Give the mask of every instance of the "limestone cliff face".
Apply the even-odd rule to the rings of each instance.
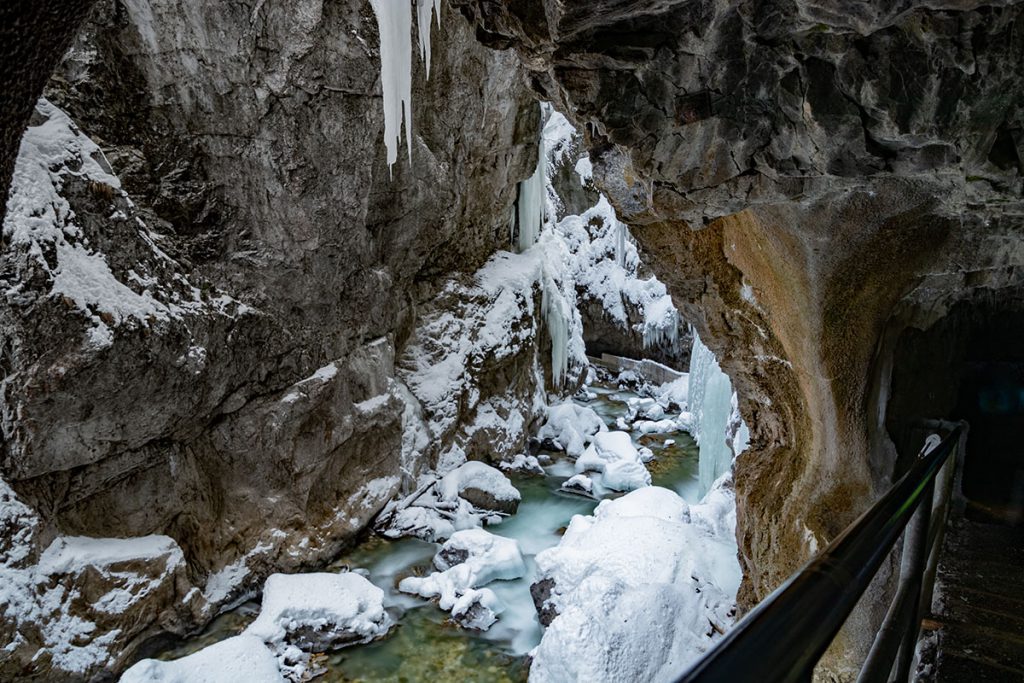
[[[403,437],[416,417],[415,400],[396,371],[424,312],[443,307],[442,287],[453,277],[472,273],[509,240],[508,220],[518,181],[533,173],[540,115],[514,55],[494,52],[474,41],[470,24],[447,6],[434,33],[431,78],[414,58],[413,150],[389,172],[384,155],[377,24],[368,3],[356,0],[212,4],[190,0],[100,2],[46,90],[54,105],[40,104],[32,122],[42,141],[33,163],[18,162],[7,218],[0,276],[6,284],[0,315],[3,337],[3,477],[33,514],[32,559],[63,537],[164,535],[184,553],[170,592],[112,626],[81,604],[59,608],[117,632],[78,674],[120,667],[152,633],[193,628],[270,572],[315,566],[352,541],[389,498],[437,458],[445,439],[410,445]],[[493,395],[511,396],[500,408],[517,428],[499,445],[509,451],[519,448],[545,378],[520,367],[541,356],[539,333],[506,361],[493,360],[474,381],[474,404],[454,416],[465,423]],[[50,676],[65,670],[44,630],[37,630],[6,660],[0,676]],[[25,609],[4,624],[19,631],[51,617]],[[17,194],[28,172],[52,195]],[[50,579],[71,594],[78,579],[69,574]],[[60,127],[64,147],[46,147],[52,126]],[[153,616],[177,600],[174,618]],[[447,440],[471,438],[454,428]]]
[[[1012,2],[948,2],[846,3],[827,0],[588,2],[458,0],[457,4],[478,23],[477,38],[492,47],[514,47],[533,74],[531,83],[587,132],[597,185],[608,195],[683,312],[718,356],[741,396],[741,411],[753,432],[751,449],[737,463],[739,533],[747,605],[762,597],[846,525],[890,482],[897,460],[884,423],[893,349],[904,326],[927,327],[958,302],[994,296],[1015,302],[1024,278],[1022,179],[1024,175],[1024,101],[1019,67],[1024,49],[1024,5]],[[844,677],[870,640],[878,613],[858,615],[827,666],[832,676]]]

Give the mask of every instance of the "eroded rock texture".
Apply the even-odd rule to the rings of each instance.
[[[403,436],[416,404],[395,370],[419,323],[419,311],[443,307],[442,285],[478,268],[509,239],[508,218],[518,183],[535,167],[540,114],[515,57],[477,44],[466,21],[447,7],[434,37],[431,75],[414,59],[413,162],[403,155],[390,175],[383,155],[377,23],[367,2],[100,2],[45,92],[56,106],[40,104],[31,123],[45,133],[23,175],[33,180],[9,207],[0,277],[5,283],[0,319],[3,336],[3,477],[36,515],[27,567],[57,538],[166,534],[179,544],[186,563],[175,569],[196,587],[173,620],[159,616],[157,607],[125,611],[104,651],[73,669],[47,657],[32,660],[47,638],[27,635],[0,667],[2,678],[96,673],[121,666],[152,632],[193,628],[270,573],[315,566],[352,541],[391,496],[438,456],[445,439],[418,444],[412,461]],[[474,402],[506,394],[511,374],[522,388],[505,411],[528,423],[541,375],[520,371],[522,356],[493,361],[475,382]],[[65,596],[75,595],[74,575],[54,580]],[[62,144],[48,146],[48,127],[60,125]],[[522,448],[519,432],[504,447]]]
[[[741,597],[747,605],[764,596],[867,506],[895,475],[896,456],[884,420],[894,342],[906,326],[927,327],[957,302],[1018,289],[1024,277],[1022,178],[1024,174],[1024,108],[1020,66],[1024,50],[1024,6],[1014,2],[944,2],[850,3],[826,0],[584,2],[459,0],[455,3],[477,22],[477,38],[496,48],[514,47],[533,74],[532,86],[587,131],[596,181],[631,228],[656,273],[668,285],[685,315],[720,358],[741,396],[741,411],[753,432],[751,448],[737,463],[739,539],[746,578]],[[845,679],[873,636],[880,600],[867,600],[873,606],[856,616],[821,673]]]

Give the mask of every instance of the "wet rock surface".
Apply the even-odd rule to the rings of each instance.
[[[3,348],[3,474],[20,500],[39,513],[39,537],[167,534],[179,542],[187,562],[184,577],[203,607],[162,625],[173,632],[191,629],[271,572],[313,567],[338,553],[419,468],[430,466],[455,432],[401,460],[410,399],[396,374],[397,360],[417,328],[419,311],[445,305],[437,296],[447,279],[478,268],[508,240],[508,216],[519,181],[536,165],[537,108],[513,56],[495,53],[474,42],[470,26],[448,7],[434,35],[431,77],[415,59],[413,161],[403,156],[390,175],[383,155],[377,24],[368,3],[248,3],[220,6],[175,2],[99,3],[45,92],[102,149],[88,158],[114,179],[98,182],[74,159],[49,172],[66,215],[53,228],[67,234],[12,243],[7,224],[0,275],[10,289],[0,307]],[[80,250],[107,264],[112,281],[158,313],[111,311],[103,302],[55,296],[63,250]],[[153,619],[131,608],[104,629],[124,628],[115,659],[87,663],[81,673],[122,665],[153,630]],[[479,399],[504,392],[510,370],[497,361],[476,384]],[[48,662],[29,663],[33,647],[3,664],[19,674],[50,675]],[[530,379],[518,382],[524,402],[534,399]],[[42,547],[35,545],[25,563],[37,561]]]

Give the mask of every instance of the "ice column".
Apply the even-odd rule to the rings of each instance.
[[[694,330],[689,379],[689,408],[693,418],[694,430],[693,435],[699,446],[698,478],[701,498],[706,494],[715,480],[730,469],[734,454],[727,441],[730,417],[733,411],[733,392],[729,378],[720,368],[715,356],[703,343]]]
[[[380,37],[381,76],[385,125],[384,133],[389,170],[397,160],[403,116],[405,124],[405,133],[409,158],[411,164],[412,135],[411,92],[412,48],[411,42],[412,8],[410,0],[369,0],[376,16]],[[440,0],[415,0],[421,53],[426,62],[428,76],[430,60],[430,11],[434,11],[440,24]]]
[[[558,388],[562,386],[568,367],[569,326],[570,316],[569,306],[553,278],[545,274],[542,284],[542,303],[541,307],[552,344],[551,360],[552,364],[552,380],[554,387]]]
[[[546,215],[546,165],[547,153],[542,135],[539,145],[538,162],[534,173],[529,179],[519,182],[519,194],[517,202],[517,215],[519,231],[517,246],[518,251],[522,252],[531,247],[536,242],[544,223]]]

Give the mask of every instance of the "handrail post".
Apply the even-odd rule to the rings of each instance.
[[[895,681],[901,683],[907,681],[916,648],[921,620],[921,602],[925,571],[929,557],[929,529],[931,518],[934,487],[934,481],[930,481],[922,498],[925,503],[919,506],[908,528],[905,540],[906,545],[900,579],[901,583],[908,582],[910,593],[909,618],[897,658]]]

